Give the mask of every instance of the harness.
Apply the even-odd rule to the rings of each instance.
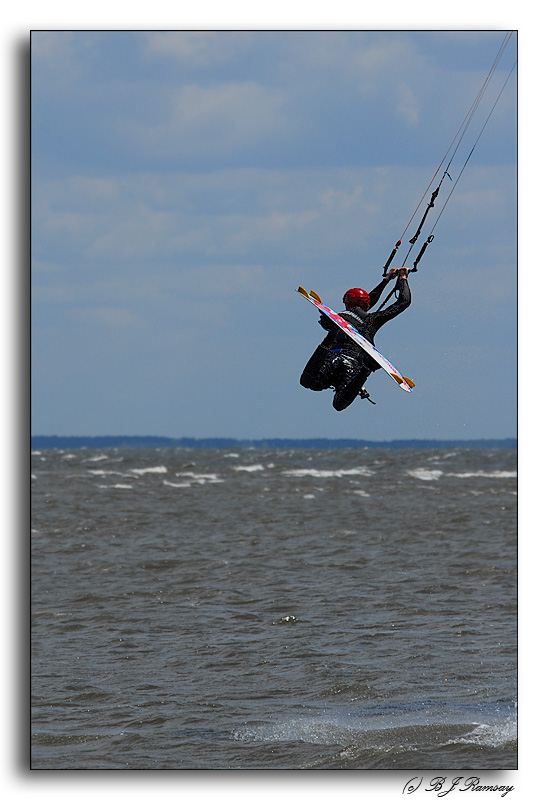
[[[348,338],[344,332],[344,331],[339,330],[334,341],[332,346],[329,348],[331,353],[341,353],[342,347],[335,346],[340,342],[348,343]],[[363,319],[357,314],[349,310],[344,311],[345,318],[349,316],[351,317],[359,323],[363,323]]]

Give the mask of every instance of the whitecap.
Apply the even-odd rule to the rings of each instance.
[[[263,464],[256,464],[254,465],[246,465],[236,466],[231,469],[236,471],[255,472],[264,470]]]
[[[510,471],[496,470],[489,472],[482,471],[462,473],[448,473],[448,476],[460,478],[472,478],[476,477],[489,478],[500,478],[504,479],[515,478],[517,477],[517,471]]]
[[[164,480],[163,485],[169,486],[177,488],[187,488],[191,486],[191,482],[176,483]]]
[[[401,731],[413,728],[420,728],[422,734],[433,736],[436,742],[444,746],[463,743],[491,747],[507,746],[517,739],[516,718],[510,717],[488,723],[470,722],[465,719],[448,719],[446,709],[410,708],[402,707],[399,712],[395,707],[383,713],[373,710],[363,716],[346,713],[298,717],[281,722],[271,722],[246,726],[234,732],[235,738],[244,741],[282,742],[299,741],[321,744],[342,744],[346,746],[367,742],[367,747],[386,749],[388,745],[414,749],[411,742],[397,742]],[[464,731],[461,735],[443,743],[439,742],[439,725],[464,725],[472,730]],[[277,624],[292,618],[282,618]]]
[[[407,471],[409,475],[420,480],[427,481],[434,481],[439,479],[443,474],[443,470],[435,470],[423,468],[418,468],[416,469]]]
[[[303,469],[284,470],[283,474],[287,476],[296,477],[306,477],[306,476],[318,478],[341,477],[351,475],[356,475],[368,477],[374,474],[369,468],[365,467],[356,467],[358,468],[333,470]]]
[[[206,473],[202,474],[190,472],[179,472],[181,473],[176,473],[176,477],[188,478],[190,481],[198,483],[202,485],[208,483],[222,483],[225,481],[223,479],[219,479],[218,475],[214,473]]]
[[[154,467],[140,468],[135,468],[130,471],[136,474],[141,475],[149,473],[154,474],[162,474],[167,473],[167,468],[164,466],[158,466]]]
[[[514,718],[508,718],[502,722],[493,724],[477,723],[477,727],[470,732],[456,739],[451,740],[446,744],[470,744],[482,747],[503,747],[517,740],[517,720]]]
[[[98,476],[116,475],[128,477],[134,477],[127,474],[128,473],[112,470],[90,469],[87,473]]]
[[[104,489],[131,489],[135,488],[131,485],[125,484],[114,484],[112,485],[99,485],[98,489],[99,488]]]

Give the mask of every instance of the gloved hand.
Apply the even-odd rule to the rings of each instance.
[[[333,321],[323,314],[322,313],[318,322],[324,329],[330,331],[337,330],[337,325]]]

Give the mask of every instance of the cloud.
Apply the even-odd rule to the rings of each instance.
[[[449,143],[486,74],[478,59],[469,67],[457,45],[432,47],[429,32],[323,31],[231,31],[75,32],[36,33],[36,56],[33,60],[33,146],[38,154],[55,160],[51,171],[74,160],[85,163],[89,172],[156,168],[253,166],[408,163],[432,163]],[[444,59],[445,50],[455,48],[461,59]],[[493,117],[489,126],[495,130],[499,120]],[[496,113],[503,113],[502,100]]]
[[[83,178],[51,180],[42,183],[35,194],[35,244],[39,261],[48,261],[48,251],[58,248],[67,256],[67,245],[80,242],[80,260],[99,259],[111,262],[150,259],[161,260],[193,253],[203,258],[210,256],[238,257],[258,245],[283,241],[288,235],[302,231],[318,217],[322,209],[315,185],[315,173],[231,170],[200,175],[183,173],[152,173],[99,180]]]
[[[297,375],[322,333],[293,291],[300,282],[336,305],[347,285],[372,287],[484,78],[503,34],[417,31],[296,31],[62,31],[33,33],[33,154],[32,221],[34,366],[41,377],[34,394],[43,428],[65,432],[68,418],[85,431],[157,430],[158,418],[175,436],[181,425],[179,397],[172,383],[206,386],[210,412],[193,393],[183,417],[198,435],[210,435],[212,418],[225,435],[265,435],[265,418],[276,436],[299,427],[298,408],[306,415],[307,432],[325,430],[332,437],[355,430],[358,408],[334,419],[327,405],[300,394]],[[387,388],[387,406],[377,405],[385,420],[375,424],[375,438],[394,437],[390,422],[397,418],[408,436],[419,428],[428,436],[439,380],[426,392],[432,364],[452,348],[465,361],[467,343],[496,346],[489,364],[501,374],[509,364],[506,341],[513,336],[515,279],[515,82],[510,83],[439,225],[434,240],[412,281],[414,303],[406,316],[384,329],[378,345],[419,379],[415,412],[405,418],[389,412],[401,393]],[[454,405],[439,402],[444,436],[468,418],[461,396],[484,396],[488,412],[472,415],[480,436],[492,428],[499,384],[478,374],[472,383],[448,360],[446,372],[461,387]],[[271,364],[255,388],[262,413],[250,424],[251,401],[240,402],[243,386],[249,386],[249,364]],[[128,404],[111,399],[98,409],[97,386],[107,395],[112,385],[137,398],[134,417],[128,421]],[[159,376],[152,403],[142,401],[143,376]],[[219,372],[204,373],[204,364],[221,364],[226,373],[222,394],[216,393]],[[159,399],[168,397],[175,411],[165,416]],[[427,222],[435,219],[447,195],[441,196]],[[234,397],[235,420],[222,416]],[[279,408],[297,408],[293,423]],[[408,248],[407,240],[396,260],[399,266]],[[272,383],[273,391],[264,393],[264,381]]]
[[[321,195],[321,200],[327,207],[332,208],[347,210],[362,200],[363,194],[363,186],[359,184],[350,189],[335,189],[331,187],[327,188]]]
[[[172,58],[194,67],[205,67],[210,65],[224,62],[234,56],[245,42],[245,37],[239,37],[228,31],[160,31],[146,33],[145,53],[149,55]]]
[[[49,81],[55,78],[59,80],[73,80],[75,69],[78,70],[78,62],[76,56],[74,34],[69,31],[33,31],[31,37],[31,47],[32,63],[35,68],[35,74],[37,78],[47,72]]]
[[[375,37],[371,39],[364,39],[351,57],[351,64],[353,72],[360,80],[361,88],[364,94],[378,93],[386,90],[387,86],[393,83],[394,79],[401,80],[401,76],[407,74],[419,76],[425,66],[424,60],[406,35],[379,39]]]
[[[398,99],[396,103],[396,111],[404,120],[410,126],[418,126],[420,105],[416,93],[406,83],[400,83],[397,90],[397,95]]]
[[[122,307],[112,307],[102,306],[84,309],[75,309],[71,312],[71,316],[75,321],[87,323],[103,328],[118,329],[132,328],[139,324],[139,318],[133,313]]]
[[[32,301],[35,308],[39,305],[49,306],[59,304],[66,304],[74,302],[78,295],[77,290],[72,286],[68,286],[64,284],[58,285],[35,285],[32,289]]]
[[[44,181],[35,192],[37,207],[34,237],[35,258],[41,262],[73,264],[73,281],[84,273],[101,274],[114,270],[124,275],[155,271],[163,264],[177,264],[180,269],[212,263],[298,263],[305,264],[342,258],[351,262],[363,260],[365,254],[382,264],[408,220],[432,174],[415,168],[353,168],[255,170],[235,169],[201,173],[158,171],[100,179],[80,177]],[[493,237],[491,219],[513,219],[514,195],[504,190],[512,178],[512,168],[477,168],[470,165],[443,215],[439,231],[443,238],[476,227],[485,247]],[[442,194],[430,215],[424,233],[435,220],[448,194]],[[445,181],[444,192],[449,191],[452,183]],[[37,283],[46,280],[38,271]]]
[[[161,159],[180,156],[186,159],[198,155],[216,158],[235,149],[242,149],[262,139],[266,140],[281,133],[289,127],[289,119],[285,112],[286,96],[282,90],[269,88],[252,81],[238,83],[228,83],[205,87],[197,85],[189,85],[164,91],[164,115],[156,113],[151,120],[145,117],[120,120],[118,127],[119,139],[129,142],[129,147],[135,151]]]
[[[375,35],[358,40],[359,44],[350,54],[349,67],[361,95],[367,98],[383,98],[391,104],[396,114],[408,125],[417,125],[422,104],[419,99],[428,84],[429,66],[425,57],[415,43],[405,33],[377,39]]]

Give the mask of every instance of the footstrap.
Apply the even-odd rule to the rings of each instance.
[[[372,400],[369,394],[365,389],[361,389],[359,393],[362,400],[363,399],[367,399],[370,403],[375,404],[376,404],[376,402]]]

